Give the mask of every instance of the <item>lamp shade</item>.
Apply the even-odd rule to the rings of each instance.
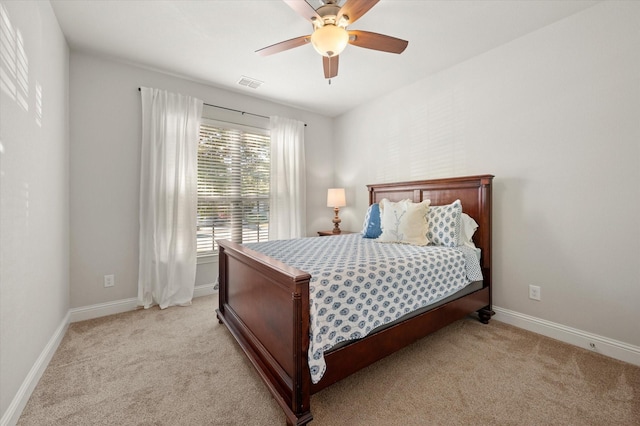
[[[329,188],[327,195],[327,207],[341,207],[346,206],[345,189],[343,188]]]
[[[311,42],[317,52],[322,55],[328,57],[339,55],[345,48],[349,40],[349,36],[347,32],[344,28],[329,24],[316,29],[311,36]]]

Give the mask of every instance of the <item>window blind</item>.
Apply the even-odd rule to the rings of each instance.
[[[239,243],[266,241],[268,237],[269,197],[270,173],[270,138],[267,131],[259,129],[251,130],[243,126],[204,120],[201,125],[198,152],[198,241],[197,250],[199,256],[214,254],[218,249],[215,239],[226,239]]]

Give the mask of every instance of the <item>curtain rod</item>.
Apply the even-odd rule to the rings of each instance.
[[[258,114],[243,111],[225,107],[206,103],[203,102],[203,106],[204,105],[211,107],[222,109],[234,112],[237,112],[243,115],[250,115],[266,119],[270,119],[270,117]],[[138,91],[142,91],[140,87],[138,87]],[[304,124],[305,128],[307,125],[305,122]]]

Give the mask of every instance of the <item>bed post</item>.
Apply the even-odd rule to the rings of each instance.
[[[226,257],[224,251],[224,247],[220,246],[218,247],[219,253],[218,259],[219,263],[219,273],[217,281],[219,295],[218,296],[219,301],[217,310],[216,315],[218,319],[219,324],[223,324],[222,316],[224,318],[224,306],[226,299],[226,286],[222,284],[225,283],[226,277],[226,263],[225,261]]]
[[[481,263],[484,283],[484,287],[488,287],[489,295],[489,304],[478,311],[479,320],[486,325],[495,313],[492,309],[492,284],[491,269],[492,260],[491,256],[492,232],[492,185],[493,175],[486,175],[480,177],[479,205],[481,206],[479,228],[480,232],[479,239],[479,245],[482,249],[482,254]]]

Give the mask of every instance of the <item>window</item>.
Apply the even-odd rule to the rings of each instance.
[[[198,165],[197,252],[199,257],[216,253],[218,248],[215,239],[226,239],[240,243],[264,241],[268,239],[269,196],[270,176],[270,138],[267,130],[254,128],[202,119],[198,152]]]

